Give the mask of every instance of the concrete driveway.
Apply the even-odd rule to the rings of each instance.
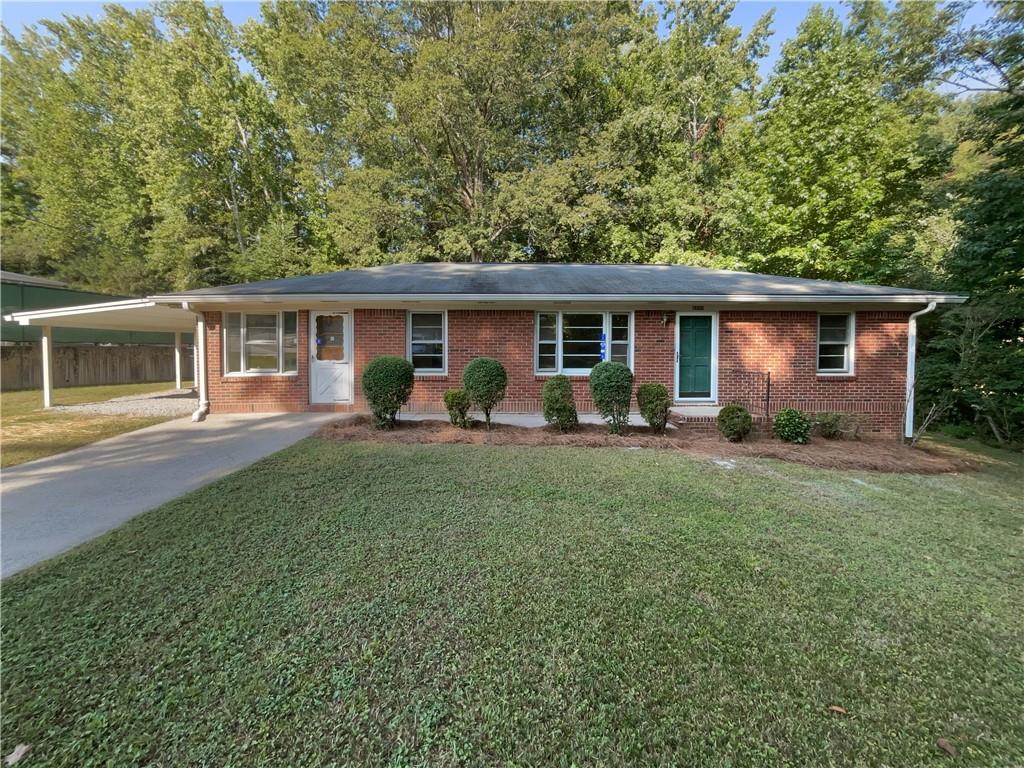
[[[113,528],[135,516],[289,446],[339,415],[328,413],[213,415],[197,425],[184,418],[131,432],[63,453],[3,470],[0,491],[0,576],[4,577],[67,550]]]

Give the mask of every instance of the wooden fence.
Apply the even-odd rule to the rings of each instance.
[[[54,387],[175,381],[174,350],[172,346],[141,345],[54,345]],[[39,344],[20,344],[0,347],[0,389],[7,391],[42,387],[41,353]],[[184,380],[192,380],[192,347],[182,346],[182,375]]]

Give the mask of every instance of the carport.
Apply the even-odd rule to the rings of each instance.
[[[205,341],[202,317],[186,309],[158,304],[150,299],[130,299],[111,302],[16,312],[5,316],[5,320],[28,326],[37,326],[41,328],[42,375],[44,407],[51,408],[53,401],[53,328],[82,328],[111,330],[173,332],[174,339],[175,385],[180,390],[182,382],[182,333],[195,332],[196,381],[199,392],[199,408],[193,418],[202,418],[208,407],[205,376]]]

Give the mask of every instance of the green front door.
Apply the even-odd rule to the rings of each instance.
[[[684,315],[678,317],[678,364],[679,368],[678,377],[679,390],[677,394],[679,398],[711,398],[712,357],[712,318],[708,316],[690,316]]]

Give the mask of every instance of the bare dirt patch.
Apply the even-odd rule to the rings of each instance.
[[[902,473],[935,474],[976,470],[979,460],[953,448],[937,446],[911,448],[898,442],[876,440],[834,441],[815,439],[808,445],[793,445],[769,439],[756,439],[741,443],[731,443],[719,437],[688,434],[685,427],[660,435],[651,434],[646,427],[633,427],[626,435],[612,435],[601,425],[582,424],[576,433],[562,434],[552,427],[533,428],[494,424],[489,433],[481,422],[475,422],[470,429],[460,429],[440,420],[400,421],[395,430],[376,430],[369,416],[355,415],[328,424],[317,433],[320,437],[332,440],[414,444],[482,444],[497,445],[643,448],[678,450],[687,454],[712,458],[771,458],[824,468]]]

